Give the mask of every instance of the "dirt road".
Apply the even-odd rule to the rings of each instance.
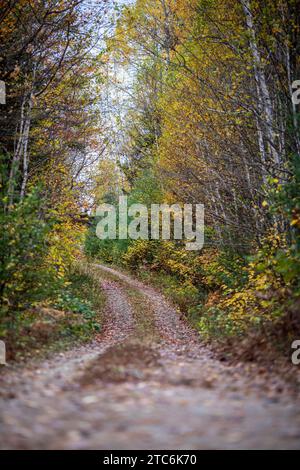
[[[94,268],[99,272],[99,281],[107,296],[107,305],[103,331],[91,345],[66,352],[39,363],[33,362],[24,368],[8,366],[1,381],[0,414],[0,449],[162,449],[269,448],[300,449],[300,400],[288,392],[279,378],[265,370],[249,371],[244,364],[230,367],[218,361],[200,342],[198,336],[158,292],[133,279],[110,268],[98,265]]]

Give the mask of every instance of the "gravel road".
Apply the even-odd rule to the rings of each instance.
[[[212,353],[202,345],[198,336],[161,294],[154,289],[116,270],[100,265],[94,265],[94,271],[107,298],[103,330],[90,345],[54,355],[51,359],[31,362],[24,367],[13,365],[1,369],[0,418],[0,449],[238,449],[300,449],[300,401],[272,371],[260,368],[255,371],[244,364],[229,366],[215,359]]]

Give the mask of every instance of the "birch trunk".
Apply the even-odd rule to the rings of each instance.
[[[31,114],[33,97],[31,92],[29,96],[27,92],[24,95],[21,107],[20,123],[19,127],[18,138],[15,150],[12,161],[10,172],[8,185],[9,205],[10,206],[13,204],[14,200],[16,177],[20,167],[20,162],[23,161],[24,169],[26,174],[26,180],[24,184],[24,175],[22,181],[23,193],[24,195],[28,173],[28,156],[27,158],[28,146],[29,135],[31,120]]]
[[[250,34],[250,38],[249,42],[251,51],[253,58],[253,63],[255,78],[258,88],[258,100],[262,108],[263,114],[263,118],[265,121],[265,131],[270,155],[273,161],[276,165],[280,166],[281,160],[276,148],[276,138],[274,130],[274,117],[271,99],[265,75],[262,64],[260,53],[258,48],[256,34],[253,17],[249,0],[240,0],[244,11],[247,27]]]
[[[289,47],[290,46],[286,45],[286,63],[288,82],[290,97],[290,98],[292,105],[293,125],[295,132],[295,141],[297,153],[300,155],[300,149],[299,130],[297,118],[297,112],[296,105],[293,100],[292,78],[291,73],[290,52]]]
[[[29,166],[28,147],[29,135],[31,120],[31,114],[33,102],[33,95],[32,92],[29,100],[28,111],[28,117],[24,131],[23,148],[23,177],[20,195],[22,201],[23,197],[24,199],[28,178],[28,164]]]

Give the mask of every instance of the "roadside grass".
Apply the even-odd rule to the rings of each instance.
[[[102,316],[105,302],[105,298],[99,284],[85,265],[77,264],[69,275],[65,288],[57,292],[54,298],[48,299],[22,311],[12,313],[1,322],[1,338],[6,342],[7,356],[7,361],[23,361],[31,357],[46,356],[56,351],[61,351],[90,341],[101,330]]]

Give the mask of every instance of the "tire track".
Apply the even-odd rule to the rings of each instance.
[[[114,269],[98,265],[94,272],[107,296],[105,319],[102,332],[90,346],[75,349],[55,356],[50,360],[32,364],[23,370],[8,371],[3,386],[10,394],[2,394],[0,401],[0,448],[5,449],[222,449],[264,448],[283,449],[298,449],[300,440],[300,412],[299,401],[288,394],[276,394],[277,378],[257,374],[248,380],[243,367],[227,367],[215,359],[201,344],[197,335],[160,294],[150,287]],[[158,335],[153,335],[152,343],[146,334],[139,336],[139,324],[142,316],[153,316]],[[133,303],[129,289],[137,293],[137,301]]]

